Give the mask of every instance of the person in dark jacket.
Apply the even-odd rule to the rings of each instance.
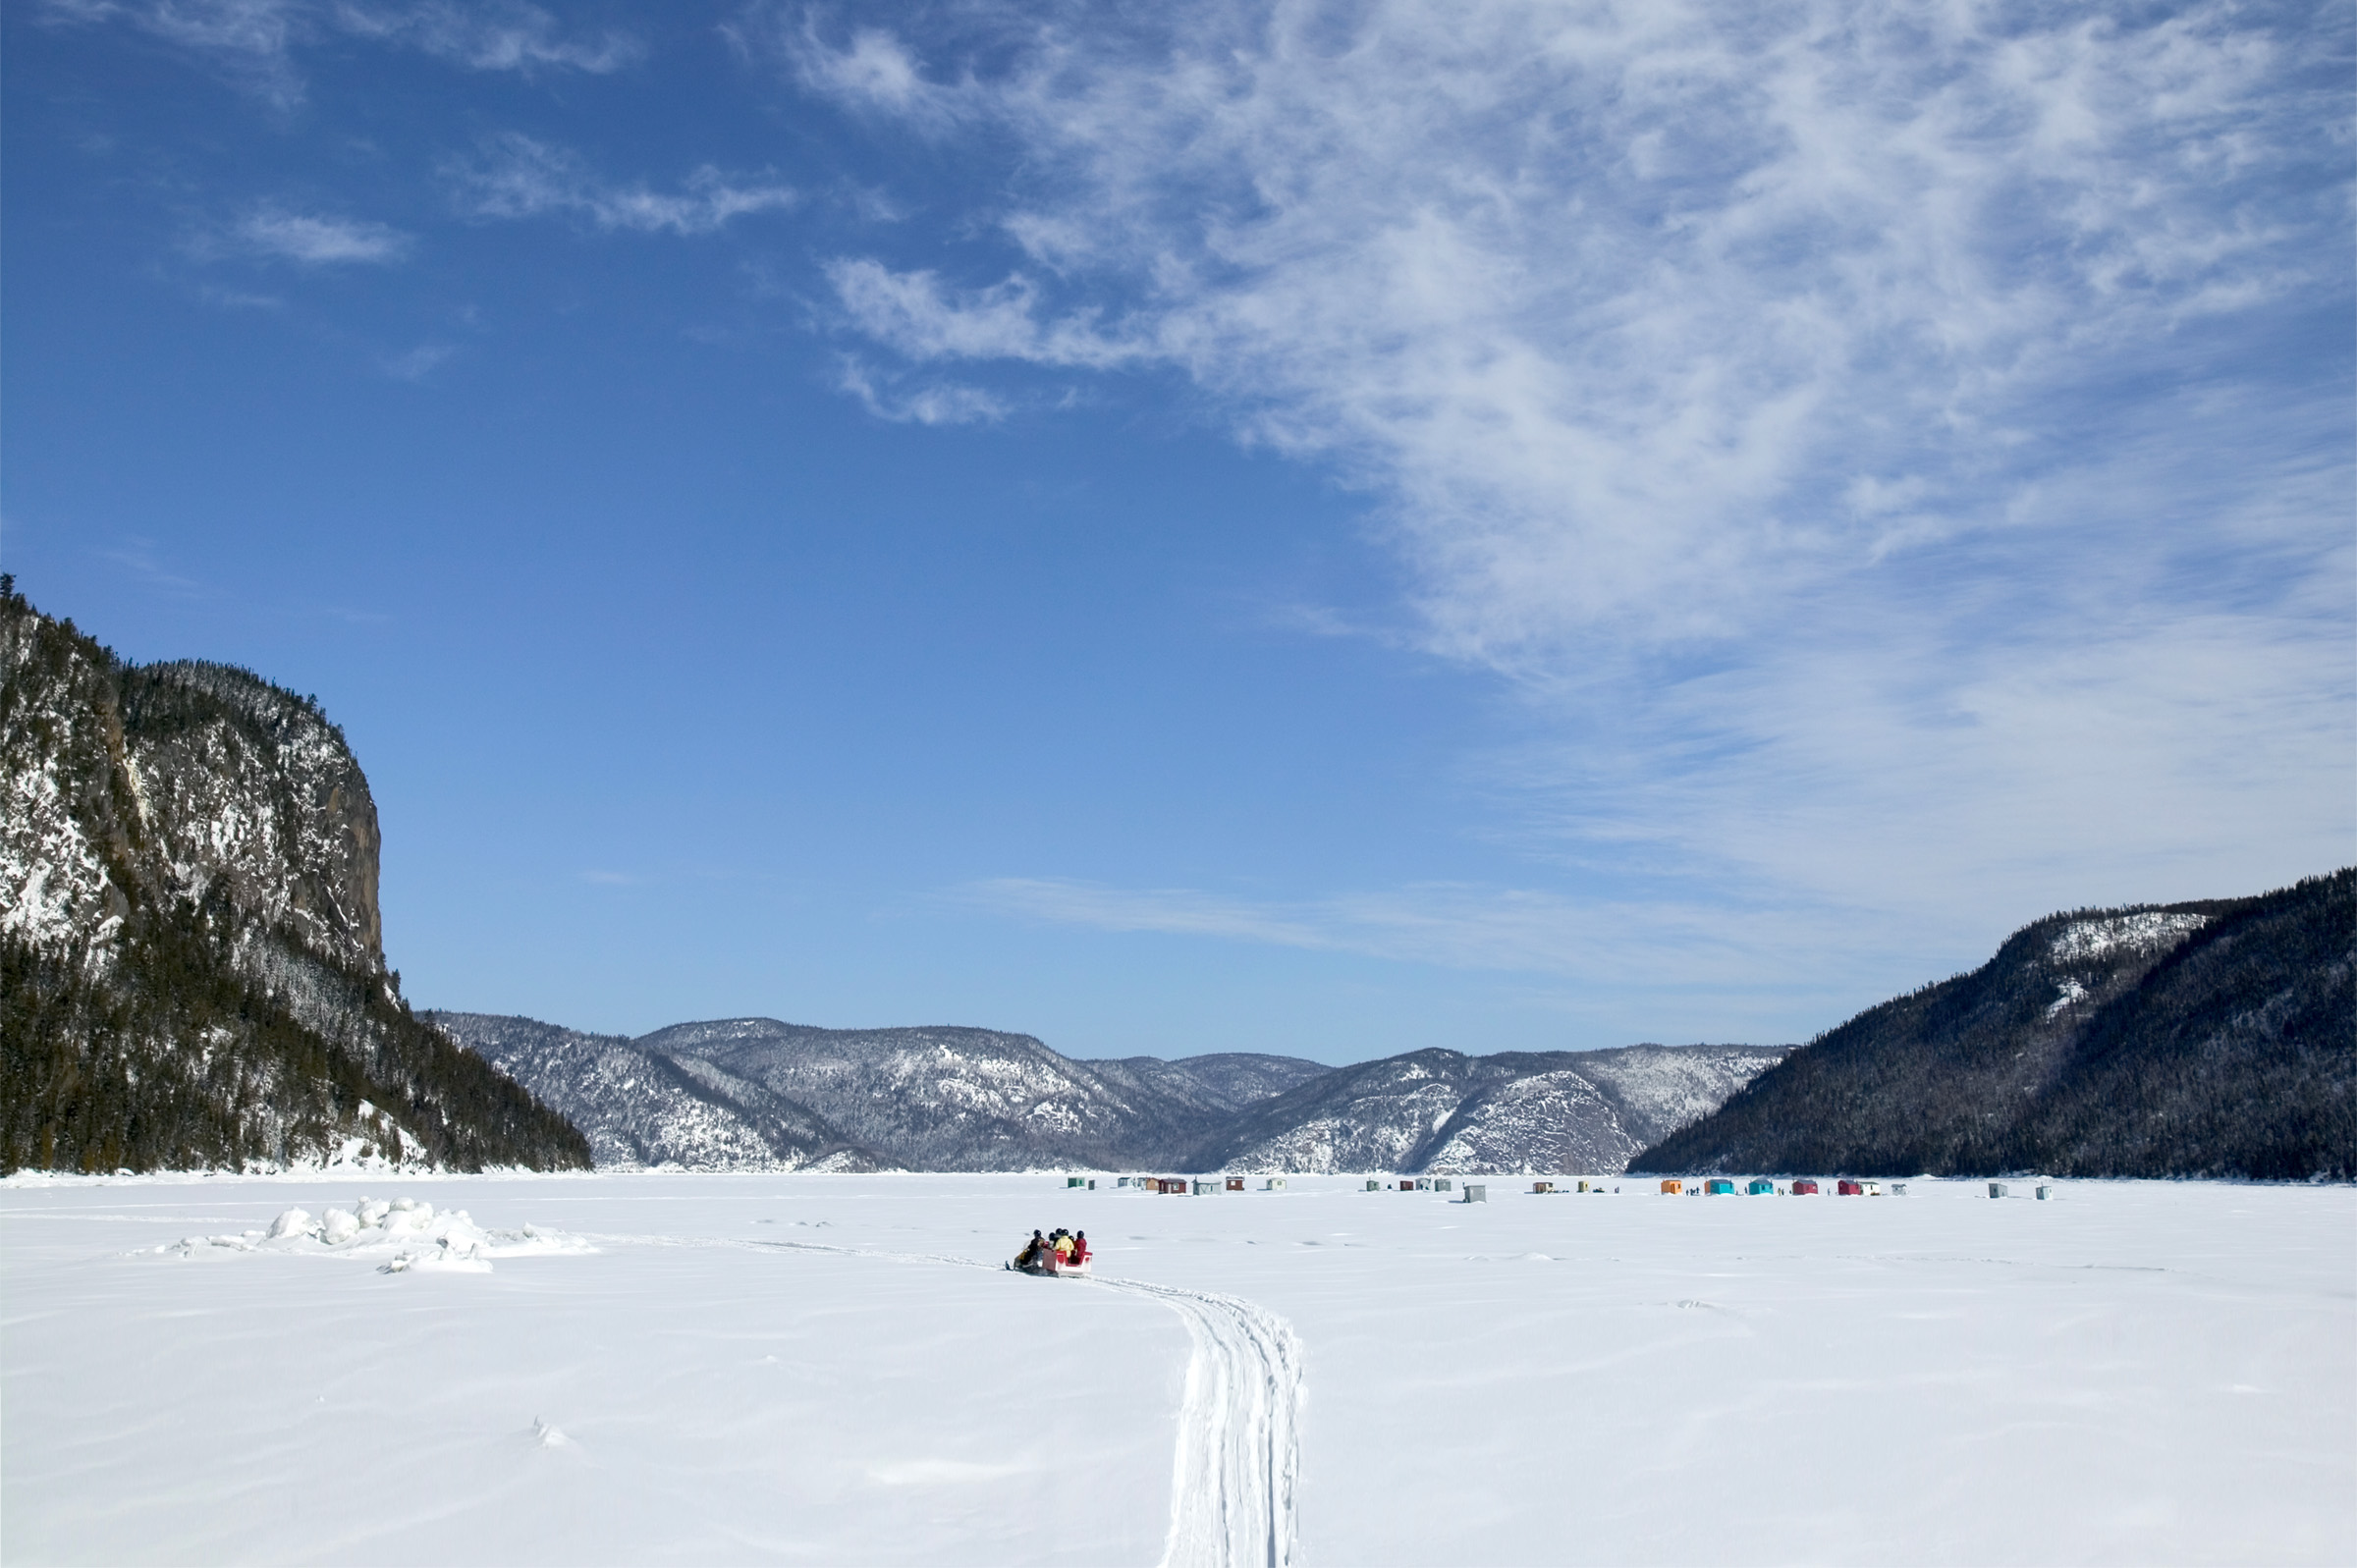
[[[1048,1245],[1046,1239],[1036,1227],[1031,1237],[1015,1258],[1015,1267],[1026,1269],[1032,1267],[1044,1258]]]

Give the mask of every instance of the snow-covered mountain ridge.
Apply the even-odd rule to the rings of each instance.
[[[2255,897],[2054,914],[2017,932],[1980,968],[1872,1007],[1800,1050],[1710,1115],[1645,1153],[1642,1169],[1970,1175],[2029,1170],[2082,1176],[2357,1177],[2357,871],[2344,870]]]
[[[591,1140],[601,1167],[1012,1170],[1066,1167],[1335,1171],[1617,1171],[1642,1146],[1707,1111],[1781,1055],[1783,1048],[1645,1046],[1606,1052],[1468,1056],[1433,1050],[1337,1070],[1299,1058],[1246,1054],[1087,1060],[1066,1057],[1032,1036],[962,1027],[829,1030],[753,1017],[675,1025],[635,1039],[587,1035],[525,1019],[437,1012],[427,1017],[571,1116]]]

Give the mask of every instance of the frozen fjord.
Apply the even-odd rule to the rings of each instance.
[[[1253,1530],[1204,1522],[1217,1469],[1181,1439],[1203,1401],[1203,1329],[1148,1294],[1000,1273],[994,1267],[1035,1224],[1086,1227],[1105,1273],[1248,1302],[1296,1335],[1305,1387],[1291,1523],[1304,1563],[2342,1561],[2357,1551],[2357,1191],[2180,1183],[2068,1183],[2051,1203],[1986,1200],[1981,1184],[1917,1182],[1905,1199],[1665,1199],[1631,1178],[1617,1197],[1534,1197],[1500,1179],[1483,1206],[1297,1176],[1286,1191],[1182,1198],[1066,1190],[1054,1176],[773,1175],[417,1179],[377,1173],[360,1179],[15,1181],[0,1189],[6,1333],[0,1340],[0,1545],[11,1561],[593,1562],[626,1561],[1151,1562],[1251,1550]],[[498,1257],[489,1271],[406,1270],[317,1249],[151,1251],[190,1237],[266,1230],[286,1209],[350,1208],[362,1191],[465,1211],[487,1232],[533,1226],[597,1248]]]

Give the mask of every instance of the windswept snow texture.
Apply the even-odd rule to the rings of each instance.
[[[233,1179],[0,1184],[8,1319],[0,1349],[0,1540],[11,1562],[1178,1564],[2340,1563],[2357,1559],[2357,1191],[2344,1187],[2090,1182],[1992,1203],[1980,1182],[1915,1182],[1906,1198],[1660,1198],[1632,1179],[1604,1194],[1536,1196],[1492,1183],[1483,1205],[1304,1176],[1284,1191],[1171,1197],[1024,1176],[801,1174],[411,1179],[396,1193],[484,1235],[597,1249],[498,1255],[491,1271],[402,1269],[328,1238],[368,1217],[349,1184]],[[1032,1226],[1085,1227],[1100,1259],[1097,1280],[1036,1279],[998,1267]]]

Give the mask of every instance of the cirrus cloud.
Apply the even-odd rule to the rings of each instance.
[[[516,219],[561,214],[584,217],[600,229],[689,236],[713,233],[740,216],[794,208],[801,198],[794,189],[765,176],[744,182],[708,165],[689,174],[681,191],[661,192],[640,185],[621,185],[602,179],[573,152],[517,132],[487,137],[475,158],[445,165],[465,212],[477,218]]]
[[[2357,747],[2350,532],[2352,325],[2349,12],[2295,4],[2182,3],[2105,13],[2053,4],[1789,0],[1736,11],[1698,4],[1390,1],[1359,8],[1241,2],[1190,7],[1059,5],[862,16],[852,30],[810,9],[756,10],[739,28],[801,88],[971,167],[981,198],[948,244],[836,255],[826,273],[843,326],[908,363],[999,376],[1178,370],[1241,438],[1312,461],[1371,498],[1376,531],[1407,569],[1409,638],[1509,677],[1540,738],[1469,761],[1466,781],[1518,823],[1507,835],[1578,879],[1892,921],[1962,957],[1989,930],[2089,898],[2182,897],[2292,880],[2357,849],[2347,779]]]

